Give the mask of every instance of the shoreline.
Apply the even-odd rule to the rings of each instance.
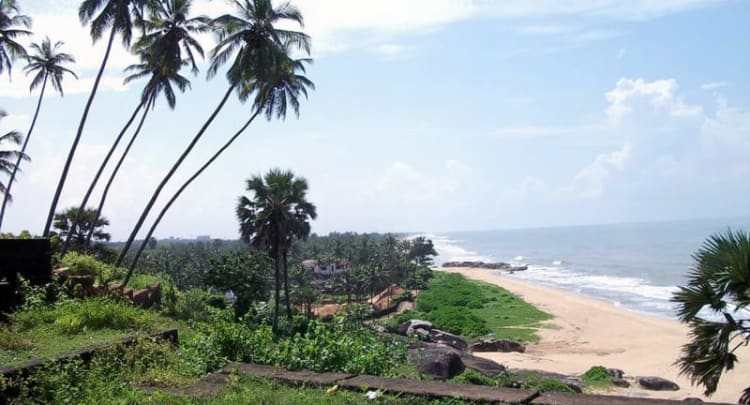
[[[470,279],[481,281],[500,286],[554,317],[537,333],[540,338],[539,342],[527,344],[526,353],[477,353],[477,355],[496,361],[510,368],[534,369],[573,375],[580,375],[593,366],[599,365],[623,370],[627,376],[659,376],[676,382],[680,387],[680,391],[649,391],[638,388],[631,380],[631,388],[614,388],[604,394],[683,400],[688,397],[696,397],[704,400],[735,403],[749,383],[746,376],[750,374],[750,350],[746,346],[737,352],[739,361],[734,370],[723,375],[716,393],[709,397],[704,397],[702,387],[692,386],[688,378],[680,375],[678,367],[672,364],[678,357],[682,345],[688,342],[688,327],[677,320],[630,310],[605,300],[551,287],[542,286],[491,270],[468,268],[440,268],[436,271],[459,273]]]

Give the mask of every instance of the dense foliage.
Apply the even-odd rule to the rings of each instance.
[[[682,347],[682,356],[677,361],[683,374],[690,376],[693,382],[704,386],[706,395],[715,392],[722,374],[733,369],[738,357],[734,353],[737,349],[750,343],[750,317],[747,312],[750,307],[750,234],[742,231],[733,232],[730,230],[725,233],[711,236],[693,256],[695,264],[688,276],[687,286],[681,286],[672,298],[678,305],[678,314],[681,320],[689,325],[691,341]],[[747,387],[740,399],[741,403],[750,404],[750,387]]]

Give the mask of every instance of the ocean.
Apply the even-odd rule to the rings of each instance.
[[[514,273],[512,277],[542,285],[554,287],[596,298],[604,299],[629,310],[672,319],[676,318],[675,305],[669,301],[679,285],[684,285],[688,273],[693,265],[692,254],[698,250],[709,235],[729,229],[750,231],[750,217],[737,218],[709,219],[682,221],[617,224],[483,231],[451,232],[427,234],[432,240],[439,255],[435,262],[439,266],[448,261],[466,261],[505,262],[517,265],[527,265],[529,270]]]

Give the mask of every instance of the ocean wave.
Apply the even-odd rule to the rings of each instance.
[[[464,241],[452,239],[438,235],[428,235],[427,237],[432,240],[434,248],[438,252],[438,256],[435,261],[436,265],[440,265],[445,262],[454,261],[474,261],[493,262],[492,258],[487,256],[481,255],[477,252],[464,248],[459,244]]]

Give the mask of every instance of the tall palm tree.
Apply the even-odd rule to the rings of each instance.
[[[240,236],[242,240],[268,252],[275,261],[275,305],[273,323],[273,330],[278,332],[278,317],[282,274],[286,273],[284,266],[284,257],[290,245],[291,240],[296,237],[306,237],[310,232],[309,221],[317,217],[315,206],[306,200],[306,193],[308,189],[307,181],[301,177],[295,177],[291,171],[283,171],[279,169],[272,169],[262,177],[254,176],[246,181],[246,190],[253,193],[252,197],[240,196],[236,211],[240,224]],[[287,301],[289,296],[287,291]]]
[[[110,224],[108,219],[104,217],[97,217],[95,211],[92,209],[81,210],[76,207],[71,207],[64,211],[55,215],[55,220],[53,226],[59,233],[60,237],[65,237],[72,238],[73,242],[74,250],[81,251],[87,251],[91,249],[90,242],[85,239],[89,231],[93,232],[94,236],[94,241],[99,243],[110,241],[110,234],[106,232],[102,229]]]
[[[98,41],[109,28],[109,37],[103,59],[94,82],[91,92],[87,101],[75,136],[62,171],[50,208],[43,232],[43,236],[48,236],[59,200],[73,159],[88,117],[89,111],[98,89],[103,74],[110,55],[115,36],[118,32],[126,49],[130,47],[134,25],[138,25],[143,20],[144,12],[155,7],[157,0],[84,0],[79,8],[79,18],[83,24],[91,23],[90,34],[94,42]]]
[[[241,128],[185,182],[170,199],[160,212],[139,247],[131,263],[123,285],[127,283],[141,255],[159,223],[172,205],[187,187],[209,167],[246,129],[260,113],[265,112],[266,117],[269,121],[274,115],[278,118],[285,119],[287,110],[287,104],[291,106],[297,116],[299,116],[299,98],[301,94],[307,98],[307,88],[314,88],[314,84],[301,73],[305,73],[304,63],[311,63],[311,59],[302,59],[294,60],[290,59],[286,61],[286,66],[279,69],[276,73],[277,77],[270,83],[264,83],[257,80],[250,80],[241,86],[240,97],[243,101],[252,94],[256,95],[252,106],[254,112]],[[286,280],[284,285],[288,286]]]
[[[139,134],[148,113],[149,107],[153,108],[159,95],[163,93],[170,108],[174,109],[177,101],[173,85],[182,92],[190,87],[190,81],[178,73],[185,66],[190,65],[193,73],[197,73],[197,65],[195,55],[204,56],[203,47],[190,35],[208,31],[209,18],[202,16],[190,18],[191,0],[165,0],[157,5],[143,22],[145,32],[134,45],[134,51],[139,54],[142,63],[130,66],[126,70],[133,73],[124,80],[127,83],[137,79],[150,76],[143,90],[141,100],[127,123],[121,130],[101,164],[85,195],[79,208],[85,207],[111,157],[125,133],[132,123],[139,111],[145,107],[139,124],[122,154],[112,173],[102,194],[97,210],[97,215],[101,215],[109,190],[118,172],[132,145]]]
[[[31,160],[22,152],[14,150],[8,150],[0,149],[0,173],[10,174],[15,166],[15,161],[19,158],[26,160]],[[0,136],[0,145],[7,143],[18,145],[21,142],[22,136],[18,131],[12,131]],[[4,184],[0,181],[0,193],[4,194],[5,197],[12,200],[12,198],[9,191]],[[0,120],[8,115],[4,111],[0,110]]]
[[[73,71],[63,66],[65,63],[75,63],[75,59],[72,55],[57,51],[63,46],[64,42],[58,41],[53,44],[48,36],[39,44],[35,43],[30,46],[34,53],[29,56],[29,63],[24,69],[27,75],[31,73],[35,73],[34,77],[30,85],[31,92],[41,84],[41,89],[33,118],[22,147],[21,152],[25,153],[39,114],[47,83],[50,81],[54,90],[64,96],[62,85],[62,81],[66,73],[71,75],[77,79],[78,77]],[[22,156],[19,156],[8,182],[6,193],[0,211],[0,228],[2,227],[2,223],[8,202],[11,189],[21,162]]]
[[[302,27],[303,19],[300,11],[287,2],[274,9],[271,0],[234,0],[239,15],[224,15],[213,21],[217,28],[220,41],[210,54],[212,60],[208,73],[208,77],[213,77],[221,66],[234,55],[234,59],[226,74],[229,84],[228,88],[218,105],[156,188],[124,245],[116,261],[116,265],[121,265],[128,251],[159,196],[162,190],[214,120],[227,101],[230,95],[237,89],[242,97],[241,85],[251,78],[265,82],[269,76],[268,71],[272,72],[281,64],[278,59],[280,54],[289,47],[300,49],[309,53],[309,37],[301,32],[279,29],[273,25],[286,21],[296,22]]]
[[[750,317],[747,312],[750,307],[750,233],[742,231],[733,232],[730,230],[723,234],[712,235],[694,255],[695,266],[688,275],[688,286],[682,286],[673,296],[672,301],[678,303],[678,317],[689,326],[691,341],[683,346],[681,356],[676,363],[680,368],[681,373],[690,377],[693,382],[704,386],[706,396],[715,392],[722,374],[731,370],[738,360],[735,352],[741,347],[750,344]],[[744,404],[750,404],[750,385],[744,391],[738,402]],[[709,312],[713,317],[705,317]]]
[[[19,14],[20,10],[15,0],[0,0],[0,75],[7,69],[10,76],[12,65],[12,61],[17,58],[26,58],[27,53],[24,47],[17,42],[17,38],[23,36],[29,36],[31,32],[20,27],[31,28],[31,18],[25,15]]]

